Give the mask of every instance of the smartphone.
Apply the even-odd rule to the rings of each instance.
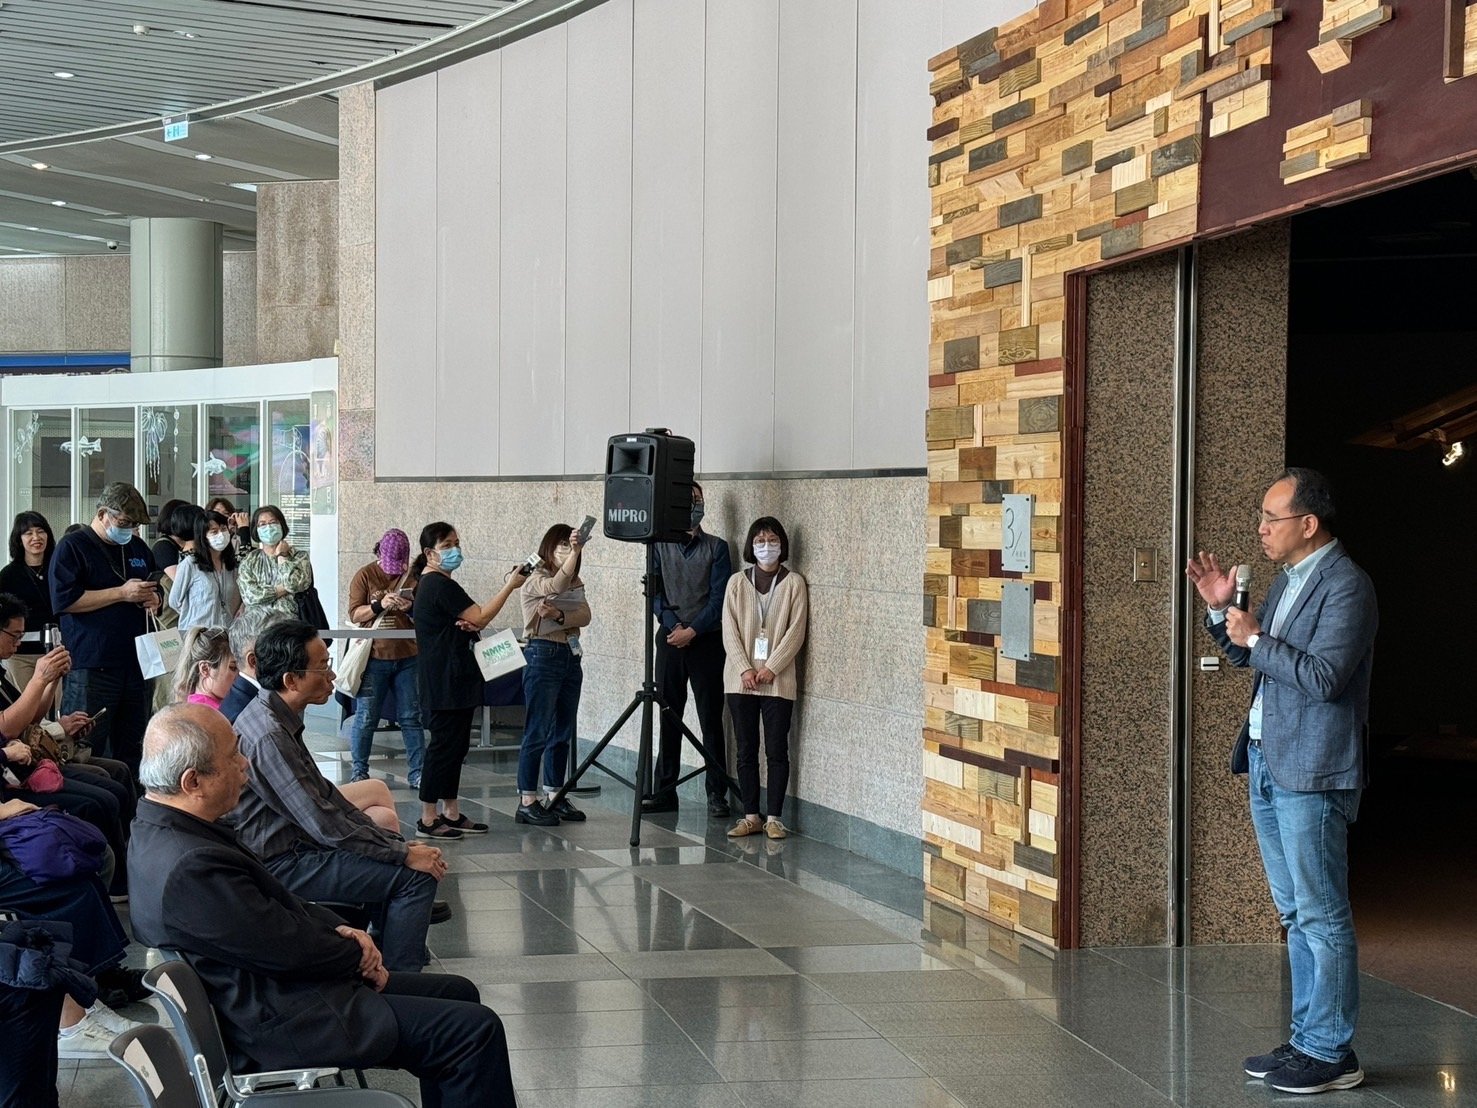
[[[398,596],[404,599],[412,599],[414,596],[414,590],[410,588],[401,588],[396,591]]]
[[[108,709],[105,705],[89,717],[90,722],[94,723],[106,714]]]
[[[147,577],[146,580],[150,583],[158,584],[165,576],[164,572],[160,570],[152,571]]]
[[[588,542],[596,522],[596,517],[587,515],[578,530],[578,534],[579,542],[581,546]]]
[[[540,567],[543,563],[542,559],[536,552],[527,558],[524,563],[514,567],[514,573],[520,573],[525,576],[530,575]]]

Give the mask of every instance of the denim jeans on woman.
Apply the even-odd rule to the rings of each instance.
[[[1273,900],[1286,931],[1292,982],[1292,1047],[1326,1062],[1339,1062],[1350,1050],[1359,1008],[1356,940],[1348,892],[1347,829],[1357,816],[1360,789],[1295,792],[1274,783],[1258,744],[1249,749],[1250,810]]]
[[[398,659],[370,658],[360,684],[351,748],[352,773],[354,777],[367,776],[369,758],[375,729],[381,717],[381,708],[386,692],[393,689],[397,718],[405,744],[408,780],[413,786],[418,785],[422,771],[424,740],[417,684],[417,657]]]
[[[521,793],[538,792],[540,763],[543,767],[543,785],[555,789],[565,782],[570,744],[574,740],[582,681],[581,661],[566,643],[534,638],[523,647],[527,665],[522,673],[526,716],[518,763],[518,787]]]

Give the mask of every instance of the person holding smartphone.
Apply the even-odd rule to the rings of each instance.
[[[62,710],[65,716],[81,711],[98,720],[89,737],[99,752],[125,762],[136,777],[141,754],[142,736],[152,708],[149,687],[138,666],[135,639],[149,631],[161,602],[159,586],[148,579],[156,570],[149,546],[134,533],[137,527],[152,521],[143,497],[132,484],[116,481],[103,489],[90,525],[60,539],[53,559],[49,582],[53,610],[60,615],[61,631],[72,659],[72,668],[64,687]],[[110,709],[106,718],[97,718],[103,707]]]
[[[398,720],[405,745],[408,785],[420,789],[425,751],[418,683],[418,646],[414,639],[374,639],[355,702],[356,711],[351,742],[351,783],[369,779],[368,756],[386,692],[393,690]],[[419,576],[411,573],[409,538],[403,530],[391,527],[374,546],[375,559],[360,568],[350,582],[348,604],[350,620],[360,626],[377,625],[385,629],[413,630],[412,611]]]
[[[591,612],[579,574],[584,538],[588,538],[588,527],[577,532],[567,524],[556,524],[547,530],[537,552],[542,563],[527,579],[520,590],[525,634],[523,683],[526,715],[517,768],[520,803],[514,817],[517,823],[545,826],[587,818],[565,798],[553,806],[546,799],[564,785],[570,744],[574,741],[582,682],[582,669],[579,630],[591,622]],[[541,776],[544,800],[539,799]]]
[[[486,834],[488,826],[459,812],[460,769],[469,749],[473,714],[482,703],[483,679],[471,649],[479,634],[498,614],[514,591],[528,579],[520,567],[512,572],[499,592],[479,606],[452,576],[464,562],[459,535],[452,524],[440,520],[424,527],[419,537],[420,553],[410,568],[419,581],[411,614],[416,633],[418,686],[424,721],[429,731],[419,795],[423,811],[416,828],[416,837],[451,841],[468,834]]]

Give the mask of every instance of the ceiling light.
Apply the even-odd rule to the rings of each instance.
[[[65,80],[75,78],[75,73],[67,71],[53,71],[52,75],[57,78]]]
[[[63,200],[52,200],[51,204],[58,207],[65,206],[67,202]]]
[[[1465,450],[1463,441],[1458,441],[1451,444],[1442,456],[1442,465],[1448,467],[1453,466],[1465,456]]]
[[[198,153],[194,155],[195,160],[208,161],[212,159],[212,155],[205,153]]]
[[[197,34],[189,31],[176,31],[175,33],[179,36],[189,40],[193,40],[197,38]]]
[[[36,170],[45,170],[49,168],[48,163],[40,162],[32,162],[31,167]]]

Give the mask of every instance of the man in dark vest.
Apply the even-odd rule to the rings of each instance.
[[[676,783],[681,774],[681,732],[678,725],[687,704],[687,686],[690,681],[698,715],[703,745],[713,763],[727,768],[725,733],[723,727],[723,673],[725,657],[721,628],[723,597],[732,569],[727,540],[703,532],[704,494],[701,486],[693,483],[691,527],[687,541],[655,545],[660,588],[651,601],[659,623],[656,633],[656,678],[658,694],[672,715],[662,714],[655,795],[641,805],[645,813],[677,811]],[[709,768],[705,781],[710,815],[717,819],[729,816],[726,776]]]

